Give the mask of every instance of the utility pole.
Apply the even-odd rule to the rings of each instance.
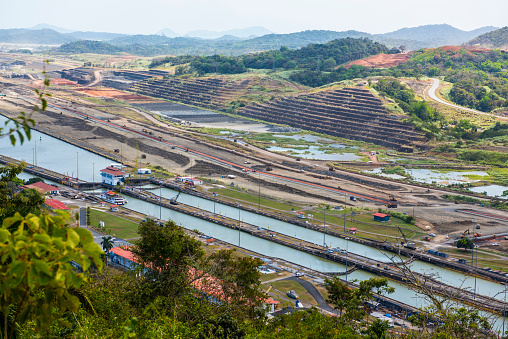
[[[326,235],[326,206],[323,207],[324,216],[324,220],[323,225],[324,229],[323,240],[323,247],[327,246],[326,245],[325,239]]]
[[[503,283],[504,291],[504,297],[503,314],[503,325],[502,336],[506,335],[505,334],[505,327],[506,309],[506,287],[508,287],[504,284]]]
[[[239,230],[238,237],[238,245],[240,248],[240,243],[241,227],[241,223],[240,218],[241,208],[240,210],[241,205],[238,205],[239,216],[238,219],[238,232]]]
[[[346,221],[346,209],[347,211],[346,203],[346,199],[347,195],[345,193],[344,195],[345,199],[344,206],[344,231],[343,229],[344,234],[346,233],[345,229]]]
[[[258,172],[258,210],[260,210],[260,172]]]
[[[346,277],[345,277],[346,283],[347,285],[348,279],[348,247],[349,237],[346,237]]]
[[[76,180],[78,184],[79,181],[79,154],[80,153],[76,152],[77,156],[77,169]]]
[[[32,178],[35,178],[35,152],[34,148],[32,148],[33,154],[33,160],[32,164],[34,167],[32,175]]]

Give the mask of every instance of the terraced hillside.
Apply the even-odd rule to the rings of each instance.
[[[235,77],[218,77],[196,78],[176,78],[152,80],[136,83],[128,89],[137,93],[200,107],[219,110],[226,110],[236,104],[248,105],[252,101],[262,102],[287,93],[296,92],[302,88],[291,83],[258,76],[239,76]]]
[[[128,90],[141,94],[204,108],[226,111],[231,108],[240,115],[269,122],[280,123],[295,127],[354,140],[359,140],[410,152],[416,147],[421,146],[424,141],[422,134],[414,131],[412,125],[400,121],[400,117],[389,115],[383,106],[381,100],[377,98],[368,90],[357,87],[322,91],[310,94],[295,95],[303,89],[293,84],[279,80],[254,76],[232,77],[185,78],[155,79],[136,83]]]
[[[364,141],[412,153],[414,147],[421,146],[424,141],[423,135],[415,131],[411,125],[400,121],[398,117],[389,114],[384,108],[381,101],[368,90],[361,88],[345,88],[328,91],[323,91],[311,94],[283,98],[265,103],[251,105],[241,109],[238,114],[246,117],[253,118],[269,122],[280,123],[295,127],[344,138]]]

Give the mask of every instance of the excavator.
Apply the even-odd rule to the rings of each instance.
[[[170,204],[174,205],[178,205],[179,203],[177,201],[178,198],[181,193],[181,191],[179,191],[177,195],[175,197],[170,199]]]
[[[415,250],[416,248],[415,244],[413,242],[409,242],[406,237],[404,233],[402,231],[398,225],[397,226],[397,227],[402,236],[404,240],[404,242],[403,246],[410,249]]]

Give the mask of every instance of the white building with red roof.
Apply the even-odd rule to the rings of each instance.
[[[127,178],[127,173],[122,171],[117,168],[112,166],[108,166],[107,168],[101,170],[102,183],[108,184],[114,186],[123,184],[125,181],[126,176]]]
[[[48,208],[58,210],[69,210],[69,208],[63,202],[53,199],[46,199],[45,202],[45,204]]]
[[[60,188],[57,187],[43,182],[35,182],[35,183],[27,185],[22,186],[22,189],[34,189],[38,191],[43,194],[49,193],[51,195],[55,195],[59,194]]]

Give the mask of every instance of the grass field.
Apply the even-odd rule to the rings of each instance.
[[[257,206],[259,197],[250,194],[229,189],[217,188],[207,190],[210,192],[216,192],[223,196],[237,200],[241,200],[252,204]],[[261,198],[261,205],[266,208],[276,209],[278,210],[291,211],[294,207],[294,210],[298,208],[292,205],[279,202],[271,199]]]
[[[294,290],[299,296],[299,300],[307,304],[316,305],[318,304],[313,297],[297,282],[292,280],[282,280],[271,283],[274,288],[280,291],[285,294],[287,291]]]
[[[136,238],[139,236],[137,232],[138,227],[138,223],[128,220],[116,215],[92,209],[91,208],[90,215],[90,225],[97,227],[99,225],[99,221],[103,221],[107,230],[108,228],[108,233],[117,237],[127,240],[127,239]]]

